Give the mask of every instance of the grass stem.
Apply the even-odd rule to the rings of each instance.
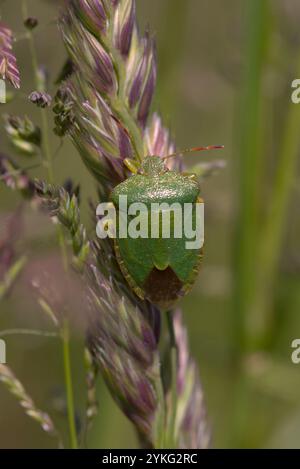
[[[265,222],[262,228],[258,262],[260,266],[258,274],[255,308],[257,315],[254,332],[256,336],[260,337],[260,342],[266,341],[273,328],[271,313],[273,294],[280,256],[282,251],[282,242],[286,227],[286,222],[288,215],[288,207],[294,187],[295,182],[300,143],[299,127],[300,123],[300,106],[295,104],[291,101],[288,108],[282,138],[279,149],[277,166],[273,188]],[[297,60],[295,76],[300,76],[300,59]]]
[[[267,0],[254,0],[248,2],[245,13],[246,21],[247,40],[245,66],[238,116],[239,122],[236,132],[239,136],[238,149],[238,165],[237,180],[239,181],[238,194],[239,201],[236,234],[234,248],[235,257],[234,268],[235,277],[234,288],[233,321],[232,325],[234,333],[235,354],[238,358],[245,350],[247,340],[245,326],[246,320],[252,299],[255,280],[255,258],[254,253],[256,249],[259,224],[258,219],[261,175],[262,170],[261,153],[261,134],[262,130],[261,111],[262,74],[267,42],[268,6]]]
[[[64,368],[66,388],[68,414],[69,428],[71,445],[73,449],[77,448],[77,439],[75,421],[74,402],[72,381],[71,374],[71,362],[69,346],[69,326],[66,318],[62,332],[64,359]],[[49,126],[47,113],[46,109],[40,108],[41,120],[43,152],[45,158],[49,181],[52,185],[54,182],[54,177],[53,162],[49,136]],[[37,55],[34,38],[32,32],[28,30],[28,38],[30,49],[35,85],[38,91],[42,91],[39,76],[39,68]],[[62,258],[65,271],[67,272],[68,268],[68,260],[66,247],[62,227],[57,224],[57,229],[58,239],[62,255]],[[22,6],[23,20],[25,21],[28,17],[28,11],[27,0],[22,0]]]
[[[71,449],[77,449],[78,445],[77,440],[77,436],[75,420],[74,402],[73,391],[72,376],[71,367],[70,346],[70,342],[69,323],[65,319],[63,329],[63,353],[64,367],[65,381],[67,400],[68,420],[69,424]]]

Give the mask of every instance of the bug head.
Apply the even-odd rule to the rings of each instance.
[[[150,175],[155,176],[155,175],[159,176],[159,175],[164,173],[168,170],[165,165],[163,158],[156,156],[146,156],[142,162],[143,163],[138,163],[134,160],[130,159],[124,159],[124,163],[127,168],[131,173],[135,174]]]
[[[133,174],[141,174],[145,175],[158,176],[168,171],[168,169],[165,164],[165,161],[170,158],[181,156],[187,153],[215,150],[218,149],[222,149],[225,147],[222,145],[213,145],[207,146],[196,147],[184,150],[182,150],[164,157],[156,156],[146,156],[142,163],[138,163],[136,160],[127,158],[123,161],[128,170]]]

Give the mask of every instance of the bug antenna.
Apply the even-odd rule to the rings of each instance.
[[[163,160],[174,157],[179,156],[183,154],[194,152],[207,151],[218,149],[224,149],[224,146],[222,145],[211,145],[209,146],[205,146],[195,147],[188,149],[182,150],[166,156],[162,158]]]

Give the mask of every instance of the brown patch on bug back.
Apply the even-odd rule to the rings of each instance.
[[[153,303],[163,308],[168,308],[182,295],[182,291],[183,283],[177,276],[171,267],[169,267],[162,271],[155,268],[153,269],[145,281],[143,287],[145,291],[147,299]]]

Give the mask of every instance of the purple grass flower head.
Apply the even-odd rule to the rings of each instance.
[[[11,30],[4,24],[0,21],[0,78],[7,80],[16,88],[20,88],[20,75],[15,55],[13,53],[13,35]]]
[[[114,93],[117,87],[117,83],[112,60],[110,55],[106,50],[102,43],[80,23],[74,14],[73,10],[69,10],[70,17],[66,15],[62,17],[62,25],[63,35],[68,51],[76,69],[84,72],[84,80],[89,82],[90,86],[96,90],[104,94]]]
[[[96,89],[101,93],[106,94],[111,94],[115,92],[117,88],[117,84],[114,69],[113,63],[110,55],[105,49],[92,35],[87,38],[87,44],[88,50],[91,55],[90,57],[91,77],[91,84],[96,85]]]
[[[37,150],[41,146],[42,138],[41,131],[39,127],[32,122],[27,116],[23,117],[8,115],[4,115],[5,125],[5,129],[8,137],[12,145],[22,154],[30,156],[35,155]]]
[[[70,3],[73,9],[75,14],[79,20],[83,23],[87,30],[88,30],[97,37],[100,37],[101,33],[106,30],[107,23],[107,19],[105,10],[104,5],[102,0],[71,0]]]
[[[35,404],[32,398],[28,394],[21,382],[17,378],[11,369],[6,365],[0,364],[0,381],[5,385],[12,395],[14,395],[18,401],[20,405],[28,416],[39,424],[44,431],[53,436],[60,438],[52,420],[49,415],[45,412],[40,410]]]
[[[181,448],[200,449],[210,448],[211,436],[210,428],[207,421],[206,409],[203,392],[196,364],[190,355],[187,331],[183,323],[182,314],[180,310],[174,311],[174,331],[177,348],[178,361],[177,380],[177,399],[178,419],[177,419],[179,443]]]
[[[26,173],[25,171],[20,169],[12,159],[5,155],[0,154],[0,177],[6,185],[8,187],[14,190],[19,190],[24,197],[30,199],[33,197],[34,191],[34,186],[33,182]]]
[[[144,127],[148,116],[151,103],[155,88],[156,80],[156,68],[155,45],[153,39],[146,33],[145,37],[140,40],[139,47],[133,47],[131,56],[129,57],[127,78],[126,85],[129,98],[129,105],[139,123]]]
[[[68,58],[74,66],[74,72],[63,86],[68,97],[61,108],[56,108],[56,119],[60,119],[60,111],[70,103],[73,120],[68,132],[83,161],[98,182],[100,197],[107,201],[110,190],[130,175],[124,164],[124,158],[130,158],[139,164],[148,155],[166,156],[175,152],[175,146],[168,131],[157,114],[150,115],[152,100],[155,89],[157,73],[155,43],[148,32],[141,38],[136,23],[135,0],[80,0],[66,0],[66,7],[61,17],[59,25],[68,54]],[[86,269],[90,310],[88,325],[88,347],[104,378],[112,396],[124,413],[133,423],[144,446],[151,447],[164,447],[169,418],[174,412],[168,389],[164,388],[161,375],[160,356],[158,344],[160,333],[160,311],[153,305],[139,300],[127,285],[118,265],[112,243],[107,239],[92,243],[92,258]],[[189,353],[187,336],[180,313],[176,312],[174,316],[174,328],[178,355],[177,378],[176,439],[181,448],[205,448],[209,446],[210,434],[207,425],[201,385],[194,362]],[[167,164],[170,169],[182,170],[182,161],[179,157],[168,160]]]
[[[88,0],[77,2],[68,0],[60,21],[60,28],[68,53],[76,71],[68,82],[72,90],[72,99],[75,103],[74,112],[76,123],[71,136],[85,163],[100,182],[103,193],[107,193],[113,186],[124,179],[128,175],[122,161],[126,158],[132,158],[139,162],[148,154],[144,144],[146,128],[156,81],[156,62],[154,41],[147,32],[142,39],[138,33],[136,23],[135,4],[134,0],[122,0],[118,1],[106,0],[92,2]]]
[[[147,71],[145,75],[143,87],[140,100],[139,101],[137,117],[138,121],[144,129],[147,121],[152,100],[155,89],[156,83],[157,74],[155,53],[154,44],[151,39],[145,38],[146,41],[150,42],[150,46],[147,52]]]
[[[172,154],[176,151],[176,148],[174,142],[171,137],[169,130],[163,126],[162,121],[160,117],[156,112],[152,116],[148,126],[145,130],[145,141],[146,151],[148,155],[154,155],[162,157]],[[167,165],[170,170],[174,170],[181,171],[183,168],[183,164],[182,160],[180,156],[175,158],[171,158],[167,161]]]
[[[23,215],[22,208],[20,205],[6,220],[5,217],[1,216],[0,235],[0,301],[1,301],[10,294],[18,278],[26,265],[27,259],[25,255],[18,254],[18,245],[23,233]]]
[[[21,235],[22,225],[22,214],[20,209],[14,212],[7,220],[1,220],[0,243],[0,285],[3,280],[5,275],[13,263],[15,259],[16,255],[16,251],[15,246],[17,242]]]
[[[133,157],[133,149],[130,137],[121,122],[111,114],[111,111],[105,100],[98,94],[91,94],[88,101],[74,100],[75,104],[73,111],[77,118],[76,125],[72,128],[71,133],[75,144],[79,150],[86,165],[97,177],[106,193],[126,177],[123,159]]]
[[[44,92],[34,91],[29,95],[28,100],[37,105],[38,107],[45,108],[50,106],[52,101],[52,99],[50,95]]]
[[[130,49],[133,32],[135,25],[136,17],[136,13],[135,0],[126,0],[118,3],[118,6],[116,3],[116,9],[114,17],[114,45],[120,52],[123,57],[127,57],[129,53]]]
[[[42,200],[45,208],[49,212],[50,216],[60,222],[63,226],[69,230],[71,236],[73,255],[73,266],[80,272],[83,270],[88,258],[90,250],[90,244],[87,238],[86,231],[80,220],[80,213],[78,203],[78,199],[75,193],[70,193],[63,187],[57,187],[42,181],[36,180],[34,183],[36,195]]]
[[[90,318],[88,332],[88,339],[89,347],[95,360],[99,365],[105,380],[114,399],[126,415],[133,423],[143,444],[149,447],[153,447],[158,439],[158,423],[161,417],[162,402],[158,390],[162,385],[160,374],[159,356],[155,332],[152,326],[154,319],[150,320],[149,316],[145,315],[145,306],[141,308],[124,294],[117,283],[106,278],[95,265],[91,265],[89,274],[91,287],[90,304]],[[153,309],[152,313],[157,314]]]
[[[173,153],[175,150],[175,146],[171,139],[169,132],[166,128],[163,127],[161,118],[155,113],[152,117],[151,121],[148,126],[145,133],[145,139],[149,155],[154,155],[163,157]]]
[[[55,115],[54,122],[55,122],[54,133],[60,137],[62,137],[69,133],[73,127],[75,119],[73,111],[74,101],[73,103],[70,87],[62,85],[58,90],[54,98],[54,102],[53,111]]]

